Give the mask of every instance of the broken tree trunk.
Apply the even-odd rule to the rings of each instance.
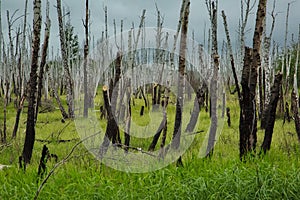
[[[261,150],[265,153],[269,150],[271,145],[273,132],[275,122],[276,114],[277,103],[278,103],[280,93],[280,89],[282,85],[282,74],[280,73],[275,76],[274,84],[272,88],[271,87],[271,92],[270,101],[267,108],[266,114],[267,118],[266,121],[265,134],[262,146],[261,145]]]
[[[110,143],[111,140],[112,142],[112,144],[121,144],[121,142],[119,136],[119,128],[115,119],[111,106],[109,102],[108,92],[108,88],[107,86],[103,86],[103,96],[104,100],[105,108],[107,111],[107,125],[105,134],[103,142],[100,147],[100,158],[103,158],[107,151]]]
[[[266,14],[266,8],[267,0],[259,0],[254,34],[253,41],[253,49],[246,47],[245,49],[244,64],[241,83],[242,87],[242,97],[240,109],[240,123],[239,127],[240,135],[240,159],[243,160],[243,159],[249,151],[255,151],[257,140],[257,132],[256,99],[256,90],[257,82],[258,70],[261,64],[260,59],[260,51],[262,39],[262,36],[264,28],[263,24]]]

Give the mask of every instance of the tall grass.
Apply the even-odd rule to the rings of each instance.
[[[55,171],[46,184],[39,197],[41,199],[300,199],[300,173],[299,148],[293,123],[282,125],[282,119],[277,119],[274,131],[274,136],[270,152],[264,156],[249,157],[248,162],[240,162],[238,148],[239,135],[238,128],[239,110],[236,104],[236,99],[231,96],[227,103],[231,109],[232,127],[224,126],[218,142],[215,147],[213,158],[207,159],[199,157],[199,151],[209,126],[209,120],[208,113],[201,111],[197,130],[205,131],[197,134],[191,146],[183,156],[184,167],[178,167],[174,164],[153,172],[145,173],[129,173],[117,171],[102,164],[86,151],[84,146],[80,145],[73,154],[73,158]],[[25,172],[18,168],[18,157],[21,153],[24,139],[26,114],[22,116],[17,139],[9,142],[8,146],[0,147],[0,163],[12,166],[0,172],[0,199],[32,199],[41,181],[37,176],[37,171],[43,145],[46,143],[51,153],[57,154],[60,161],[69,152],[76,142],[56,143],[57,139],[74,139],[79,138],[74,123],[69,121],[63,123],[58,109],[49,113],[40,114],[36,128],[37,138],[51,141],[50,143],[36,142],[34,148],[32,161]],[[15,110],[10,105],[8,115],[8,133],[12,132]],[[147,149],[152,139],[144,140],[132,139],[132,145]],[[169,121],[168,143],[170,141],[174,119],[170,116]],[[146,109],[145,117],[138,123],[147,124],[150,120]],[[262,143],[263,131],[258,130],[258,147]],[[52,158],[47,164],[48,173],[53,166],[55,162]],[[138,115],[141,102],[137,101],[137,106],[134,116]],[[174,106],[170,105],[168,112],[174,114]],[[102,104],[99,99],[96,105]]]

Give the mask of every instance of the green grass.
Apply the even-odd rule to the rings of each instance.
[[[300,199],[300,166],[299,155],[300,151],[293,122],[282,126],[282,119],[277,119],[274,131],[274,136],[270,152],[265,157],[249,157],[248,162],[240,162],[238,149],[239,139],[238,125],[239,121],[239,110],[235,96],[229,96],[227,104],[231,109],[232,127],[227,127],[226,122],[215,148],[213,157],[209,159],[199,158],[199,150],[205,138],[205,134],[209,127],[209,117],[205,111],[201,111],[197,129],[205,132],[196,135],[192,144],[183,156],[184,167],[178,167],[173,163],[160,170],[146,173],[128,173],[115,170],[102,164],[91,155],[87,151],[83,145],[79,145],[68,162],[58,168],[48,181],[40,194],[39,199]],[[36,127],[36,138],[51,140],[51,143],[35,142],[32,161],[25,172],[18,168],[18,158],[21,154],[23,146],[26,121],[26,112],[23,113],[20,123],[20,128],[16,140],[9,142],[10,146],[0,147],[0,163],[13,166],[0,172],[0,199],[32,199],[38,187],[37,171],[43,145],[46,143],[51,153],[57,154],[60,160],[64,158],[76,143],[76,141],[67,143],[56,143],[56,139],[75,139],[79,137],[73,121],[61,122],[61,116],[57,107],[53,112],[40,114]],[[133,109],[133,118],[140,126],[149,125],[151,121],[159,117],[160,113],[152,113],[146,109],[144,117],[138,118],[139,111],[143,101],[136,100],[136,105]],[[168,110],[169,117],[168,126],[168,136],[167,143],[170,143],[174,124],[175,105],[170,104]],[[11,104],[8,109],[8,133],[11,134],[15,118],[15,110]],[[131,145],[147,149],[152,139],[141,139],[133,138]],[[264,131],[258,130],[258,151],[263,139]],[[55,164],[54,159],[47,162],[48,173]],[[96,106],[101,105],[101,96],[97,95]],[[103,130],[106,124],[104,119],[100,124]],[[187,109],[191,108],[192,104],[188,104]],[[0,119],[2,124],[2,113]]]

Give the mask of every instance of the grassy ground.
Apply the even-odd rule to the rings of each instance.
[[[270,152],[264,157],[251,157],[248,162],[239,162],[238,142],[239,138],[238,125],[239,111],[235,97],[229,96],[227,105],[231,107],[232,126],[228,128],[225,123],[215,148],[213,157],[209,159],[199,158],[199,151],[209,126],[209,117],[205,111],[201,111],[199,123],[197,129],[205,132],[196,135],[195,139],[189,149],[183,156],[184,167],[178,167],[174,164],[153,172],[145,173],[128,173],[115,170],[102,164],[91,155],[87,151],[83,145],[79,145],[74,152],[71,160],[60,166],[48,180],[39,197],[41,199],[300,199],[300,166],[299,155],[300,151],[293,123],[282,125],[282,118],[276,121],[273,141]],[[12,165],[0,172],[0,199],[32,199],[40,183],[37,175],[37,171],[43,145],[47,144],[50,152],[58,155],[59,160],[64,158],[78,141],[79,137],[73,121],[61,122],[61,116],[59,110],[55,107],[53,111],[41,114],[40,113],[36,127],[36,139],[48,139],[52,143],[36,142],[34,148],[32,161],[25,172],[18,168],[18,158],[22,151],[24,139],[26,120],[26,112],[23,113],[17,138],[15,141],[9,141],[8,146],[0,146],[0,164]],[[8,133],[11,134],[15,118],[15,110],[11,104],[8,110]],[[146,140],[133,139],[131,145],[147,149],[152,139]],[[170,143],[174,119],[170,117],[167,143]],[[146,116],[140,120],[136,119],[137,123],[148,124],[150,119],[146,109]],[[133,109],[133,120],[139,116],[139,105]],[[262,142],[263,130],[258,130],[258,148]],[[64,143],[56,143],[57,139],[75,139],[75,141]],[[47,164],[48,173],[56,162],[52,159]],[[174,105],[170,104],[168,112],[170,116],[174,113]],[[135,104],[140,105],[142,101],[137,100]],[[95,105],[100,104],[99,98]],[[0,124],[3,121],[1,113]],[[106,123],[101,123],[104,129]]]

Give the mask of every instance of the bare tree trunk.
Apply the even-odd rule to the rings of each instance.
[[[211,80],[210,87],[210,99],[211,105],[210,109],[211,117],[211,122],[209,136],[208,141],[208,145],[206,151],[206,156],[212,156],[216,137],[217,127],[218,122],[217,115],[217,92],[218,82],[219,60],[218,52],[217,33],[217,11],[218,1],[212,1],[214,2],[209,2],[207,5],[210,16],[212,33],[212,49],[213,71],[213,76]]]
[[[275,78],[274,84],[271,90],[270,100],[266,113],[267,118],[266,121],[266,126],[264,139],[261,148],[265,154],[268,150],[270,150],[271,145],[273,132],[275,122],[276,114],[277,103],[278,103],[280,93],[280,89],[282,85],[282,74],[280,73],[276,75]]]
[[[183,13],[180,14],[184,17],[182,17],[181,36],[180,42],[179,59],[179,64],[178,85],[177,100],[176,107],[176,111],[174,127],[173,135],[172,140],[171,147],[176,150],[179,149],[180,143],[182,124],[182,120],[183,100],[184,96],[183,93],[184,85],[184,81],[186,62],[186,57],[187,39],[188,23],[190,8],[190,1],[188,0],[187,1],[183,0],[182,2],[184,7]],[[182,165],[181,156],[177,162],[177,164]]]
[[[296,94],[294,88],[291,95],[292,108],[293,116],[294,116],[295,126],[298,138],[299,143],[300,141],[300,118],[298,110],[299,110],[298,99],[298,95]]]
[[[33,28],[33,40],[32,49],[31,68],[29,86],[29,94],[28,111],[27,118],[26,133],[24,146],[22,154],[22,159],[24,162],[24,169],[27,163],[28,164],[29,164],[31,160],[34,143],[35,137],[35,109],[37,86],[37,79],[38,59],[40,47],[40,37],[42,17],[41,14],[41,0],[34,0],[34,8],[33,13],[34,11]]]
[[[284,68],[286,73],[285,86],[285,97],[288,93],[289,87],[289,74],[290,70],[288,65],[289,61],[288,56],[287,42],[288,36],[288,27],[289,17],[289,13],[291,2],[288,3],[288,4],[286,16],[285,38],[284,43],[284,58],[282,62],[283,66],[282,67],[282,73],[284,73]]]
[[[262,38],[262,34],[264,29],[263,22],[265,18],[266,14],[266,10],[267,0],[259,0],[257,13],[256,18],[256,22],[253,40],[253,50],[249,48],[245,48],[245,53],[243,73],[241,82],[242,86],[242,97],[240,112],[240,123],[239,127],[240,135],[240,159],[242,160],[249,151],[255,151],[256,147],[257,139],[257,127],[256,104],[256,94],[257,76],[257,72],[260,66],[260,51]]]
[[[107,86],[103,86],[103,96],[104,100],[105,108],[107,112],[107,125],[105,135],[102,143],[100,147],[99,154],[100,158],[103,158],[107,151],[111,140],[113,144],[121,144],[121,142],[117,137],[119,134],[119,128],[114,117],[110,103],[109,104],[108,90]]]
[[[65,76],[67,84],[66,83],[67,89],[67,95],[68,113],[68,117],[70,118],[74,118],[74,97],[73,86],[73,82],[69,67],[67,58],[67,54],[65,40],[65,33],[64,31],[61,7],[61,0],[57,0],[57,10],[59,26],[60,41],[61,51],[63,62],[64,69],[65,73]]]
[[[41,106],[41,101],[43,85],[44,78],[44,74],[47,57],[49,40],[50,35],[50,31],[51,23],[49,16],[49,1],[47,1],[46,14],[46,25],[45,30],[44,41],[42,50],[42,54],[39,72],[38,81],[38,86],[37,99],[35,115],[35,122],[37,119],[39,110],[39,106]]]
[[[85,31],[85,37],[84,54],[84,62],[83,66],[84,86],[84,117],[88,117],[89,99],[88,90],[87,75],[87,71],[89,47],[89,34],[88,36],[89,28],[89,2],[90,1],[86,0],[86,16],[84,25]]]
[[[241,93],[239,83],[237,76],[235,65],[233,54],[231,42],[229,33],[228,28],[226,17],[226,16],[223,10],[222,13],[222,15],[224,23],[225,32],[227,40],[227,44],[229,49],[229,53],[231,64],[231,66],[235,83],[236,88],[238,95],[239,103],[241,106]]]

